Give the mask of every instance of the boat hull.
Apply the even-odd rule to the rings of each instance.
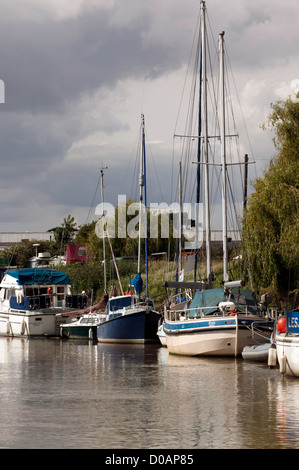
[[[157,333],[157,335],[161,344],[163,347],[167,347],[166,338],[166,336],[163,328],[163,324],[159,326]]]
[[[90,340],[96,339],[97,335],[97,327],[96,325],[92,326],[85,326],[81,325],[75,326],[70,326],[64,325],[66,326],[61,326],[60,331],[60,336],[64,338],[73,339],[92,339]]]
[[[58,324],[61,320],[58,322],[56,313],[33,312],[29,311],[27,312],[14,312],[6,313],[0,312],[0,336],[19,337],[33,337],[56,336]]]
[[[158,325],[161,318],[161,315],[152,310],[144,309],[137,309],[131,313],[123,314],[102,323],[97,326],[97,338],[99,342],[124,343],[156,343],[159,341],[157,334]]]
[[[166,334],[166,339],[167,347],[170,353],[174,354],[194,356],[240,356],[245,346],[252,344],[253,340],[252,325],[253,323],[263,329],[263,335],[260,339],[261,343],[265,342],[265,336],[269,339],[272,332],[272,325],[268,327],[265,321],[258,322],[255,317],[238,315],[234,317],[213,317],[194,320],[172,322],[164,321],[164,330]]]
[[[247,361],[258,362],[268,362],[269,352],[270,346],[271,348],[271,343],[269,342],[270,343],[260,344],[261,345],[256,344],[247,346],[243,349],[242,354],[243,359]]]
[[[299,336],[290,336],[286,334],[281,334],[277,333],[275,340],[276,341],[277,357],[281,372],[287,375],[299,377]]]

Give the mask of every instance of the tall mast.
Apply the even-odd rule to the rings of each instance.
[[[201,124],[201,113],[202,107],[201,103],[202,95],[202,45],[200,44],[199,69],[199,91],[198,98],[199,96],[198,109],[198,136],[199,136],[197,148],[197,175],[196,182],[197,180],[196,191],[196,204],[197,202],[196,208],[195,221],[196,239],[196,243],[198,240],[198,226],[199,222],[198,217],[198,205],[200,202],[201,180],[201,138],[200,140],[202,127]],[[194,282],[196,282],[197,269],[198,255],[198,249],[197,245],[195,249],[194,270]]]
[[[103,211],[102,217],[102,221],[103,239],[103,257],[104,277],[104,291],[106,294],[107,290],[106,271],[106,264],[105,245],[105,231],[104,212],[104,198],[103,183],[104,169],[101,169],[101,195]]]
[[[142,158],[143,162],[144,182],[143,180],[144,186],[144,195],[145,217],[145,256],[146,276],[146,298],[148,298],[148,254],[147,233],[147,204],[146,183],[146,163],[145,142],[145,124],[144,117],[143,113],[141,117],[142,119]]]
[[[179,162],[179,212],[180,210],[179,217],[179,274],[182,270],[182,257],[183,237],[183,214],[182,193],[182,175],[181,162]]]
[[[220,97],[221,113],[220,117],[221,153],[222,177],[222,210],[223,232],[223,277],[224,281],[228,281],[228,256],[227,233],[227,191],[226,187],[227,177],[226,152],[225,120],[225,91],[224,68],[224,32],[219,34],[220,67]]]
[[[139,234],[138,255],[138,273],[142,272],[141,271],[141,242],[142,234],[141,230],[142,222],[142,216],[143,196],[144,180],[143,159],[143,147],[142,145],[142,150],[140,153],[140,166],[139,185],[140,189],[139,206]],[[141,122],[142,130],[144,127],[144,117],[142,114],[142,124]]]
[[[203,97],[202,101],[203,107],[202,133],[203,151],[203,157],[205,173],[205,216],[206,238],[207,279],[210,280],[211,274],[211,250],[210,217],[209,187],[209,177],[208,154],[208,126],[207,103],[207,77],[206,54],[206,20],[205,22],[206,10],[205,1],[201,1],[201,29],[202,39],[201,37],[202,45],[202,91]]]

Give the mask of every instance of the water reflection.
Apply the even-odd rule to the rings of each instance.
[[[0,448],[142,448],[149,449],[168,448],[181,449],[219,448],[299,448],[299,379],[281,376],[278,369],[268,369],[267,365],[247,363],[241,359],[223,358],[191,358],[169,355],[167,349],[156,345],[137,345],[93,344],[88,342],[10,338],[0,338],[0,386],[1,402],[0,415],[2,431],[0,441]]]

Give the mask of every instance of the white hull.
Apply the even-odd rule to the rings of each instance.
[[[164,332],[163,328],[163,324],[159,326],[157,333],[158,336],[161,344],[163,347],[167,347],[166,338],[165,332]]]
[[[277,332],[276,339],[277,357],[280,367],[282,373],[293,376],[299,377],[299,336],[288,336],[285,334],[278,334]]]
[[[252,343],[252,337],[250,332],[244,331],[239,332],[236,335],[236,330],[226,330],[228,331],[208,332],[200,332],[197,334],[190,334],[178,337],[172,336],[167,336],[167,347],[170,353],[184,355],[194,355],[236,356],[241,354],[244,347]]]
[[[213,317],[209,320],[205,319],[195,321],[192,328],[192,321],[188,321],[189,325],[185,323],[182,329],[178,330],[174,333],[166,330],[166,339],[167,347],[170,353],[174,354],[194,356],[240,356],[244,348],[253,343],[253,335],[250,325],[244,326],[236,325],[236,317],[217,317]],[[254,336],[256,342],[264,343],[266,334],[270,338],[271,330],[263,332],[263,336]],[[242,322],[247,323],[250,317],[244,316],[243,320],[239,317],[238,323]],[[205,326],[210,322],[210,326]],[[179,326],[179,321],[176,325]]]
[[[35,336],[39,337],[44,336],[55,336],[57,333],[57,317],[56,313],[27,312],[17,313],[18,312],[10,313],[2,313],[0,315],[0,336],[23,337],[30,337]],[[61,318],[58,323],[63,322]]]

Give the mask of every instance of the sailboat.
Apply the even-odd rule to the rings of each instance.
[[[209,173],[208,144],[209,139],[207,113],[206,28],[205,22],[206,12],[205,2],[201,1],[201,59],[202,85],[200,101],[203,105],[202,115],[203,119],[198,138],[202,145],[205,175],[206,235],[207,285],[196,282],[191,283],[169,282],[165,284],[166,288],[188,289],[191,298],[183,303],[168,301],[165,309],[163,325],[168,351],[174,354],[196,356],[202,355],[221,356],[239,356],[247,345],[254,343],[265,343],[265,338],[269,338],[273,330],[274,322],[263,313],[250,290],[243,289],[244,281],[229,280],[228,269],[227,205],[226,190],[227,167],[226,158],[225,101],[224,70],[224,31],[219,36],[221,115],[220,129],[222,180],[222,212],[223,234],[223,259],[224,281],[223,288],[211,288],[211,258],[210,235],[209,192]]]
[[[140,274],[141,268],[141,240],[142,236],[141,231],[142,211],[143,199],[146,211],[146,188],[145,167],[146,163],[145,146],[145,128],[144,115],[141,116],[142,148],[140,159],[140,175],[139,182],[140,191],[139,228],[138,263],[138,273],[129,283],[132,290],[131,295],[122,295],[109,299],[106,310],[106,319],[97,325],[97,338],[99,342],[124,343],[149,343],[158,342],[157,331],[158,325],[162,315],[155,311],[153,302],[148,296],[148,273],[147,250],[147,228],[145,222],[145,255],[146,277],[146,297],[141,296],[143,281]]]

